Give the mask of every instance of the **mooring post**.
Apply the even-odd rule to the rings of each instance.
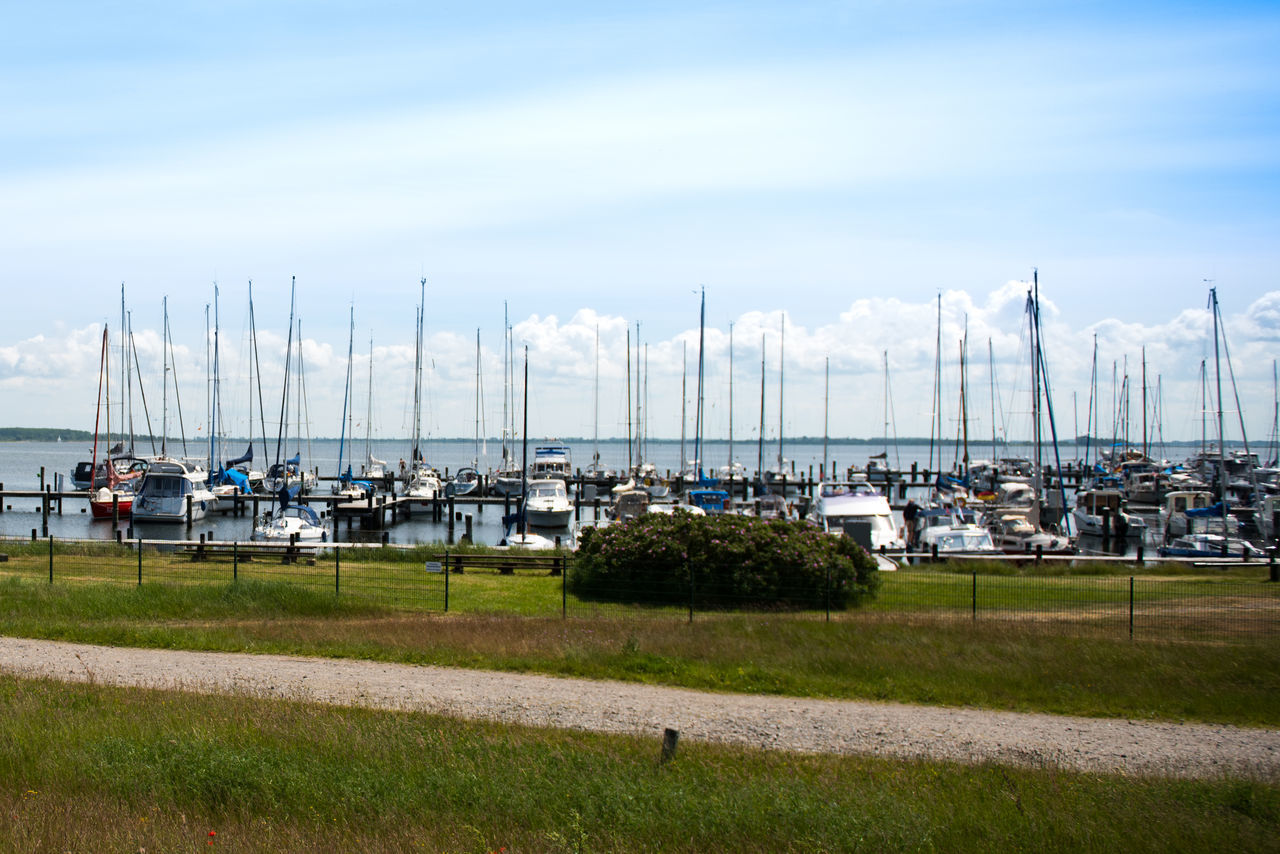
[[[665,728],[663,733],[661,755],[661,762],[666,763],[674,758],[678,746],[679,732],[672,728]]]

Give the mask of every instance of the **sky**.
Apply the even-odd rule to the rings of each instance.
[[[341,431],[349,337],[354,338],[349,429],[385,437],[411,435],[415,316],[425,278],[424,435],[469,436],[476,430],[476,334],[480,334],[484,432],[497,436],[502,426],[504,311],[521,361],[529,347],[529,434],[543,437],[627,434],[627,333],[640,342],[648,434],[673,438],[695,432],[700,293],[705,292],[703,425],[708,437],[769,435],[926,436],[936,429],[935,364],[942,362],[942,433],[1029,437],[1030,373],[1025,299],[1037,274],[1051,397],[1060,434],[1084,432],[1095,404],[1099,434],[1116,433],[1127,391],[1130,436],[1141,436],[1144,361],[1148,432],[1167,439],[1199,439],[1205,414],[1223,410],[1229,438],[1269,439],[1275,420],[1274,368],[1280,331],[1280,11],[1271,3],[694,2],[623,4],[218,3],[12,4],[0,29],[0,426],[93,427],[103,324],[110,325],[114,420],[120,422],[121,287],[136,353],[135,424],[143,391],[157,431],[164,376],[161,348],[165,298],[186,432],[205,428],[215,285],[222,423],[228,432],[249,431],[250,280],[264,404],[278,422],[292,284],[301,331],[306,433],[336,437]],[[1223,398],[1217,405],[1210,288],[1221,302]],[[960,418],[961,340],[966,339],[965,419]]]

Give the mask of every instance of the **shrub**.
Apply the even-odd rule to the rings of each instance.
[[[583,598],[666,604],[686,604],[692,595],[698,605],[715,607],[757,605],[843,609],[873,595],[879,583],[875,561],[849,538],[831,536],[805,523],[732,515],[710,516],[651,514],[605,528],[585,530],[567,583],[571,592]]]

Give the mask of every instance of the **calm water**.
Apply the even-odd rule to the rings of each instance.
[[[47,484],[57,487],[55,476],[62,477],[62,489],[71,489],[70,474],[78,461],[89,458],[91,449],[69,442],[0,443],[0,481],[6,489],[39,490],[42,466]],[[190,532],[181,524],[147,524],[140,533],[147,539],[187,539],[210,533],[218,540],[249,540],[252,528],[252,518],[215,514],[196,523]],[[49,525],[53,537],[110,539],[116,535],[109,521],[92,521],[86,500],[67,500],[61,516],[51,515]],[[6,498],[6,512],[0,515],[0,536],[28,536],[42,526],[39,500]],[[430,522],[425,511],[388,529],[391,543],[447,542],[447,524]],[[476,452],[473,441],[433,441],[424,445],[429,462],[444,472],[472,465]],[[502,538],[501,508],[493,505],[483,509],[459,503],[458,511],[472,514],[475,542],[493,544]],[[339,441],[315,440],[300,447],[304,464],[325,476],[334,476],[338,470]],[[824,460],[822,442],[797,442],[784,445],[785,457],[798,474],[817,473]],[[883,450],[880,444],[843,444],[831,442],[826,449],[828,462],[839,470],[851,465],[865,466],[870,456]],[[661,471],[678,470],[681,453],[680,442],[650,442],[646,455]],[[892,468],[928,465],[929,446],[902,446],[888,449],[888,463]],[[628,464],[627,442],[602,440],[598,446],[602,465],[620,470]],[[405,441],[374,441],[373,454],[393,466],[410,451]],[[709,468],[718,468],[728,462],[728,445],[722,441],[706,441],[703,456]],[[754,472],[759,448],[755,443],[737,442],[734,446],[734,457]],[[585,468],[592,460],[593,444],[589,441],[571,443],[574,468]],[[478,466],[483,472],[501,460],[501,443],[489,442]],[[777,459],[777,442],[764,446],[765,467],[773,467]],[[1030,456],[1030,446],[1009,446],[1004,455]],[[229,442],[226,457],[240,454],[245,443]],[[355,447],[357,473],[365,453],[362,441]],[[1078,459],[1075,447],[1063,450],[1063,462]],[[949,447],[943,453],[943,464],[949,467],[954,458],[954,449]],[[974,459],[990,454],[990,447],[970,449]],[[339,540],[350,539],[345,524],[338,533]],[[685,455],[693,456],[693,442],[686,442]],[[463,522],[456,522],[455,537],[463,533]],[[198,454],[195,444],[187,444],[192,457]],[[529,442],[530,458],[537,442]],[[129,522],[124,520],[120,529],[126,532]],[[329,484],[321,483],[320,490],[326,492]],[[265,467],[262,461],[255,460],[255,467]],[[568,532],[543,531],[549,535]],[[513,449],[518,458],[522,448]]]

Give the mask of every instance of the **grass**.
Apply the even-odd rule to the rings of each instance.
[[[1280,827],[1280,788],[1231,778],[1200,782],[866,758],[805,756],[682,742],[674,761],[660,764],[658,740],[469,723],[422,714],[329,708],[300,703],[0,678],[0,812],[5,830],[0,849],[26,852],[219,850],[398,851],[639,851],[1125,850],[1132,851],[1271,850]]]
[[[1107,626],[1067,634],[1029,622],[923,618],[895,613],[861,612],[829,623],[805,615],[730,615],[639,619],[607,616],[543,618],[487,613],[434,614],[397,611],[295,584],[248,579],[235,583],[114,585],[54,584],[11,579],[0,583],[0,633],[104,644],[330,656],[614,679],[737,692],[894,701],[1057,713],[1280,726],[1280,647],[1271,639],[1130,641],[1126,633]],[[454,582],[530,585],[559,579],[467,574]]]

